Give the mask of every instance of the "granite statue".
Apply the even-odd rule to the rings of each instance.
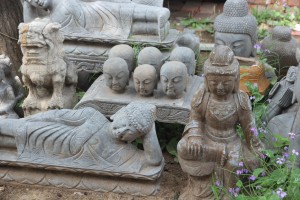
[[[172,61],[178,61],[183,63],[186,65],[188,72],[189,75],[194,75],[195,73],[196,65],[195,54],[193,50],[187,47],[176,47],[176,48],[172,50],[169,60]]]
[[[296,50],[298,46],[296,39],[291,35],[291,31],[290,27],[282,26],[276,26],[271,30],[270,35],[263,39],[262,43],[261,44],[262,49],[268,50],[264,52],[267,59],[267,63],[276,68],[281,70],[282,71],[284,67],[295,66],[299,65],[296,59]],[[287,71],[286,69],[285,72]]]
[[[218,45],[222,44],[230,47],[236,56],[245,57],[256,56],[256,50],[254,47],[257,41],[257,23],[256,19],[252,14],[248,12],[248,4],[246,0],[227,0],[224,5],[223,12],[215,18],[214,24],[215,36],[215,44]]]
[[[1,68],[4,72],[5,77],[4,78],[4,82],[10,85],[13,89],[16,103],[21,100],[24,96],[24,89],[21,82],[19,77],[13,74],[11,66],[10,58],[5,55],[0,55],[0,70]]]
[[[124,44],[119,44],[121,45],[116,45],[110,49],[108,58],[119,57],[125,60],[127,64],[130,75],[131,77],[131,74],[133,71],[135,67],[135,56],[133,48],[131,46]]]
[[[163,91],[169,98],[176,99],[181,98],[184,94],[185,93],[188,82],[188,73],[186,65],[181,62],[177,61],[169,61],[171,62],[166,62],[162,67],[160,73],[160,79],[162,86]]]
[[[114,58],[109,58],[103,65],[103,73],[105,77],[106,83],[106,85],[110,88],[115,92],[119,93],[123,93],[126,89],[127,84],[128,86],[129,80],[129,73],[128,66],[125,60],[121,58],[117,57],[112,57]]]
[[[291,142],[289,148],[289,152],[291,155],[293,150],[294,150],[298,152],[300,151],[300,111],[299,107],[300,97],[300,70],[298,70],[294,84],[294,91],[293,95],[294,99],[294,104],[297,108],[289,112],[284,113],[276,116],[271,119],[268,124],[268,128],[271,134],[270,136],[272,136],[272,134],[279,134],[283,136],[284,137],[289,137],[291,138]],[[298,156],[296,159],[295,165],[300,168],[300,160]]]
[[[55,186],[65,185],[68,186],[70,182],[77,181],[78,174],[85,176],[93,175],[89,182],[85,180],[85,189],[100,188],[98,191],[104,191],[109,187],[115,189],[122,180],[127,184],[126,188],[132,191],[131,184],[140,179],[146,182],[160,176],[164,165],[164,161],[155,131],[156,107],[151,104],[137,102],[133,102],[128,105],[120,109],[116,114],[111,117],[112,122],[106,118],[103,114],[91,107],[75,110],[65,109],[57,110],[53,110],[33,115],[20,119],[6,119],[0,120],[0,134],[2,139],[7,141],[6,146],[10,145],[12,148],[16,148],[17,154],[14,166],[20,163],[27,163],[31,164],[27,169],[33,168],[36,169],[36,176],[41,170],[46,171],[59,169],[64,171],[64,174],[75,172],[69,181],[58,177],[53,178],[59,182],[50,182]],[[135,145],[131,144],[136,138],[141,138],[143,145],[143,150],[139,150]],[[101,182],[101,174],[103,179],[108,176],[115,181],[110,182],[106,180],[94,186],[96,176]],[[145,188],[135,188],[136,195],[143,194],[143,190],[148,190]],[[120,186],[116,191],[123,192]],[[3,157],[1,157],[1,165],[3,165]],[[21,173],[18,176],[26,176]]]
[[[288,71],[286,77],[283,77],[280,81],[275,84],[269,93],[269,96],[270,102],[266,111],[263,121],[269,122],[272,118],[282,113],[282,111],[289,107],[293,104],[295,103],[295,99],[293,98],[294,94],[294,89],[295,85],[294,84],[296,80],[297,76],[298,68],[299,67],[291,66]]]
[[[63,44],[64,38],[60,30],[60,25],[57,23],[52,23],[47,19],[37,19],[29,23],[21,23],[19,26],[19,42],[20,42],[23,55],[21,70],[23,82],[29,91],[28,95],[23,103],[24,114],[28,115],[43,111],[50,109],[61,108],[72,108],[74,105],[73,97],[75,93],[75,89],[77,81],[77,74],[74,66],[70,64],[64,56]]]
[[[213,199],[213,193],[211,189],[212,179],[220,181],[221,186],[228,188],[236,186],[237,177],[231,172],[237,169],[241,160],[250,168],[253,169],[259,165],[255,158],[259,152],[263,149],[263,145],[254,134],[255,122],[252,116],[250,102],[247,94],[239,90],[239,64],[235,57],[233,51],[228,47],[223,45],[219,45],[214,48],[209,57],[204,64],[204,74],[205,80],[203,85],[195,94],[192,101],[192,107],[189,122],[186,126],[182,138],[179,142],[177,147],[179,162],[183,171],[188,174],[188,185],[178,199]],[[245,142],[241,140],[236,131],[237,123],[240,123],[245,137]]]
[[[141,3],[144,1],[127,1],[129,0],[121,1],[114,0],[112,1],[104,1],[98,0],[94,1],[76,0],[24,0],[24,18],[25,22],[29,22],[38,17],[49,17],[52,22],[56,22],[62,25],[61,29],[65,36],[92,38],[102,38],[120,40],[128,39],[129,37],[133,38],[140,35],[156,37],[156,41],[163,41],[169,31],[169,23],[170,11],[166,8],[157,6],[147,5],[147,2]],[[152,1],[152,4],[159,5],[161,1]],[[46,10],[46,12],[42,12],[41,10]]]
[[[157,72],[157,73],[158,78],[160,74],[160,70],[163,63],[164,62],[163,55],[160,50],[155,47],[144,47],[139,53],[137,59],[137,63],[139,67],[139,65],[148,64],[154,66]]]
[[[184,29],[184,32],[179,36],[175,42],[175,47],[187,47],[193,50],[196,55],[198,55],[200,52],[200,41],[199,37],[194,34],[194,32],[188,29]]]
[[[5,74],[4,70],[0,68],[0,119],[13,118],[19,118],[19,116],[15,113],[13,109],[17,102],[16,99],[13,88],[9,83],[5,82]]]
[[[141,96],[149,96],[153,95],[154,90],[157,88],[157,84],[158,80],[156,69],[151,65],[145,64],[138,66],[134,71],[133,77],[134,85],[136,92]]]

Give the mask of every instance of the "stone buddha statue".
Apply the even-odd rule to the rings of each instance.
[[[233,51],[228,47],[223,45],[219,45],[214,48],[209,57],[204,64],[204,84],[195,94],[192,101],[190,117],[189,121],[184,130],[182,139],[179,142],[177,148],[179,162],[183,171],[188,173],[188,185],[178,199],[213,199],[213,193],[211,187],[213,174],[217,176],[213,179],[219,181],[224,188],[236,187],[237,178],[232,171],[236,170],[240,161],[244,162],[246,166],[252,169],[256,168],[258,164],[255,153],[263,149],[263,145],[254,134],[251,130],[255,128],[254,118],[252,117],[251,108],[248,96],[245,92],[239,90],[239,64],[235,57]],[[245,141],[241,140],[236,131],[236,127],[239,122],[245,137]]]
[[[293,66],[297,66],[298,64],[297,60],[296,59],[296,50],[298,45],[296,39],[292,37],[290,27],[282,26],[277,26],[272,29],[272,30],[270,35],[263,39],[262,44],[262,49],[266,49],[269,50],[265,52],[265,56],[267,59],[268,64],[278,69],[280,68],[281,70],[285,67]]]
[[[123,93],[124,92],[129,81],[129,72],[127,64],[125,60],[121,58],[117,57],[112,57],[114,58],[110,58],[104,62],[103,67],[103,73],[105,77],[106,83],[106,85],[110,88],[115,92],[119,93]]]
[[[159,77],[160,73],[160,69],[163,63],[163,56],[160,50],[155,47],[145,47],[140,51],[138,55],[137,60],[138,65],[148,64],[154,66],[157,72],[157,76]]]
[[[185,91],[187,86],[188,80],[188,74],[187,67],[182,62],[176,61],[169,61],[171,62],[166,62],[162,67],[160,73],[160,79],[162,86],[163,91],[169,98],[178,99],[176,98],[181,98]]]
[[[253,15],[248,12],[248,4],[246,0],[227,0],[224,5],[223,13],[217,16],[214,22],[215,38],[215,44],[218,45],[222,44],[230,47],[236,56],[245,57],[255,56],[255,52],[254,46],[257,41],[257,24],[256,19]]]
[[[176,47],[176,48],[172,50],[169,60],[172,61],[178,61],[183,63],[186,65],[188,72],[189,75],[194,75],[195,73],[196,65],[195,54],[193,50],[187,47]]]
[[[151,65],[145,64],[142,65],[138,66],[134,71],[133,77],[134,81],[134,86],[137,93],[141,96],[149,96],[153,95],[154,89],[156,89],[157,85],[157,79],[158,81],[156,69]]]
[[[121,45],[117,45],[111,48],[109,52],[109,58],[118,57],[119,57],[125,60],[127,64],[130,75],[131,77],[131,73],[132,73],[135,66],[134,65],[134,57],[135,57],[133,48],[131,46],[124,44],[119,44]]]

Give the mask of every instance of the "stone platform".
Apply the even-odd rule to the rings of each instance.
[[[161,88],[161,84],[159,83],[157,88],[154,92],[154,95],[151,97],[142,97],[137,94],[134,88],[132,77],[125,92],[121,94],[111,92],[113,91],[105,85],[104,75],[102,75],[97,79],[85,94],[79,103],[74,107],[77,108],[88,107],[92,107],[99,111],[107,117],[111,116],[115,113],[122,107],[128,104],[133,101],[144,101],[156,105],[157,109],[157,121],[168,123],[175,123],[186,124],[188,121],[191,107],[190,107],[193,95],[198,90],[204,79],[201,77],[195,75],[189,77],[189,82],[185,94],[179,99],[172,99],[168,98],[163,92]]]

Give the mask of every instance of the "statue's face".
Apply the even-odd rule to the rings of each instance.
[[[49,0],[24,0],[26,1],[30,4],[35,7],[40,7],[44,9],[47,9],[49,5]]]
[[[29,31],[24,33],[20,36],[21,48],[24,57],[25,63],[23,64],[45,64],[47,63],[48,55],[48,47],[42,34],[34,31]]]
[[[235,56],[246,57],[250,57],[253,50],[253,46],[252,44],[251,37],[250,36],[246,34],[242,34],[228,33],[215,32],[215,44],[218,45],[225,45],[229,47],[234,52]]]
[[[125,142],[131,142],[133,141],[142,135],[139,131],[136,130],[130,122],[128,117],[124,114],[116,114],[113,121],[111,125],[111,128],[112,136],[115,138]]]
[[[156,71],[155,69],[151,70],[146,70],[148,69],[143,70],[139,70],[137,69],[134,73],[133,77],[134,81],[134,86],[137,93],[142,96],[148,96],[152,95],[156,85],[157,79]]]
[[[225,96],[229,94],[233,93],[235,84],[235,78],[234,76],[222,75],[209,75],[206,77],[209,90],[212,94],[219,96]]]
[[[185,71],[180,72],[179,70],[174,69],[170,68],[172,69],[165,71],[167,72],[162,72],[160,77],[163,91],[168,97],[173,98],[178,98],[183,94],[186,87],[187,81],[187,74],[183,72]]]
[[[126,71],[127,66],[112,66],[107,69],[107,70],[103,72],[106,80],[106,85],[113,90],[117,92],[121,92],[124,91],[129,79],[129,75]]]

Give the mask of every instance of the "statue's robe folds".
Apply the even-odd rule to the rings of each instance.
[[[39,165],[56,166],[68,168],[84,169],[100,171],[128,173],[133,174],[153,175],[160,171],[161,166],[146,168],[145,163],[146,159],[142,150],[138,150],[133,144],[121,142],[110,136],[110,124],[109,120],[99,112],[92,108],[85,108],[77,110],[52,110],[44,113],[40,113],[20,120],[24,121],[23,125],[18,127],[16,139],[18,154],[18,161],[27,163],[31,163]],[[143,171],[144,167],[148,170]]]

